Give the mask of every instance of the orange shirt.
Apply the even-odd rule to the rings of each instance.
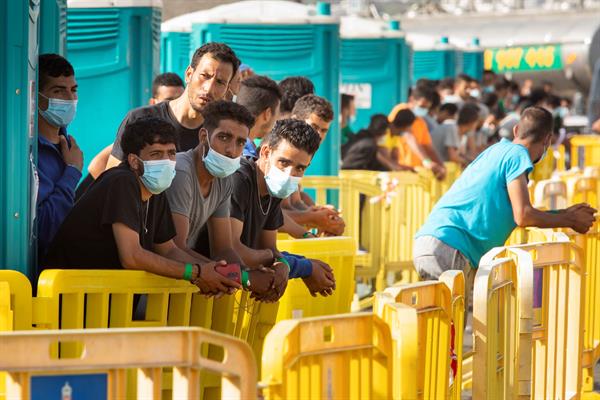
[[[387,142],[385,146],[391,149],[397,147],[398,147],[400,156],[399,161],[400,164],[408,165],[414,167],[422,166],[422,159],[410,149],[404,138],[396,138],[391,137]],[[426,123],[424,119],[418,116],[410,128],[411,132],[415,138],[416,142],[420,145],[431,145],[431,137]],[[398,111],[409,108],[406,103],[402,103],[395,106],[388,116],[388,120],[392,123]]]

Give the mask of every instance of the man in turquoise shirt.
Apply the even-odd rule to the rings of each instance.
[[[422,279],[436,279],[446,270],[464,270],[466,283],[466,298],[470,297],[476,269],[482,256],[494,247],[503,246],[515,227],[535,226],[545,228],[569,227],[580,233],[586,233],[593,223],[596,210],[586,204],[579,204],[557,212],[546,212],[535,209],[531,204],[527,185],[529,172],[533,169],[533,164],[541,160],[550,145],[553,128],[553,115],[543,108],[532,107],[525,110],[518,125],[514,129],[515,139],[511,142],[505,139],[489,148],[473,161],[451,188],[437,203],[425,223],[417,233],[413,250],[414,264]]]

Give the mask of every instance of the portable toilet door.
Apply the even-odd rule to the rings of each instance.
[[[88,164],[98,152],[114,141],[119,125],[129,110],[147,104],[151,96],[151,83],[159,68],[160,30],[162,4],[160,0],[68,0],[67,21],[67,43],[68,59],[73,65],[79,87],[78,92],[79,97],[77,114],[74,121],[68,128],[68,133],[74,135],[84,153],[85,172]]]
[[[67,12],[67,0],[45,0],[41,2],[40,22],[39,49],[39,54],[55,53],[67,58],[66,51]]]
[[[477,80],[481,82],[483,76],[484,60],[483,56],[484,52],[483,48],[480,47],[480,42],[478,38],[473,38],[471,44],[462,50],[462,62],[463,64],[462,69],[464,73]]]
[[[328,4],[318,4],[317,8],[287,1],[244,1],[216,7],[198,16],[192,25],[192,50],[208,42],[224,42],[232,48],[243,63],[247,64],[258,74],[266,75],[278,81],[291,76],[307,76],[315,85],[316,94],[325,98],[332,103],[335,115],[328,134],[312,161],[307,173],[311,175],[337,175],[340,162],[340,138],[338,118],[339,44],[339,22],[328,14]]]
[[[354,95],[357,115],[356,121],[351,127],[354,133],[369,125],[371,115],[378,113],[388,114],[396,104],[406,101],[410,79],[408,75],[410,60],[404,33],[400,31],[398,21],[387,22],[353,16],[341,17],[340,26],[341,43],[340,52],[341,56],[340,67],[342,84],[339,92]]]
[[[415,48],[413,58],[413,84],[422,78],[437,80],[455,76],[462,72],[462,53],[449,43],[448,37],[442,37],[439,42],[436,42],[432,45],[423,44],[431,40],[431,38],[420,35],[413,38],[410,34],[409,39],[413,40]]]
[[[0,63],[1,78],[0,83],[0,144],[2,150],[0,161],[0,247],[0,269],[10,269],[17,270],[32,277],[35,266],[34,221],[36,208],[37,184],[35,169],[35,163],[37,144],[37,122],[36,118],[37,98],[36,74],[38,58],[38,39],[39,1],[0,1],[0,25],[2,32],[0,36],[0,59],[10,61]]]

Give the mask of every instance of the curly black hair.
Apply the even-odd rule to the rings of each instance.
[[[295,148],[305,151],[310,155],[314,155],[320,146],[321,140],[320,135],[309,125],[303,121],[292,119],[278,120],[273,129],[265,139],[263,140],[264,144],[273,149],[277,148],[280,142],[284,140],[288,141]]]
[[[209,102],[202,110],[201,112],[204,118],[203,127],[208,131],[209,135],[216,129],[222,120],[231,120],[239,123],[251,129],[255,122],[254,116],[242,105],[230,101],[222,100]]]
[[[291,115],[295,118],[305,120],[310,117],[311,114],[314,114],[324,121],[329,122],[333,120],[334,115],[332,106],[330,102],[323,98],[313,94],[309,94],[299,98],[291,112]]]
[[[310,79],[301,76],[287,77],[278,84],[282,93],[282,97],[280,105],[280,109],[282,113],[290,113],[294,107],[297,100],[308,94],[312,94],[316,91],[314,85]]]
[[[129,154],[134,154],[139,156],[142,149],[147,146],[155,143],[166,144],[173,144],[177,145],[177,134],[175,128],[169,123],[162,119],[154,117],[145,117],[136,120],[131,123],[126,125],[124,131],[121,141],[121,147],[125,156]]]
[[[202,58],[206,54],[210,54],[215,59],[221,62],[231,63],[233,70],[232,78],[236,74],[241,62],[240,61],[233,50],[227,44],[216,42],[209,42],[196,49],[192,57],[190,64],[191,68],[195,69]]]
[[[50,77],[56,78],[62,76],[67,77],[75,75],[73,67],[67,59],[57,54],[41,54],[38,59],[39,81],[39,88],[42,90],[46,85]]]

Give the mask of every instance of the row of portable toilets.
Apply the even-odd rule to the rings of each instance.
[[[84,154],[95,154],[111,141],[122,118],[129,109],[144,104],[149,96],[152,77],[159,72],[174,72],[182,76],[195,49],[208,41],[223,41],[232,47],[240,59],[257,73],[267,75],[276,80],[295,75],[308,76],[315,84],[317,94],[324,96],[338,107],[339,92],[347,92],[356,95],[357,117],[353,129],[367,126],[372,113],[388,113],[394,105],[406,99],[410,84],[423,77],[438,79],[455,75],[463,71],[477,78],[481,77],[483,65],[483,52],[476,43],[471,48],[458,50],[444,37],[424,47],[408,43],[398,21],[384,21],[355,17],[331,17],[330,4],[322,3],[312,6],[284,1],[242,1],[176,17],[160,25],[161,9],[157,0],[128,1],[122,0],[55,0],[66,17],[66,53],[75,68],[80,87],[79,114],[70,129],[74,132],[86,132],[81,141]],[[334,123],[326,144],[313,161],[309,175],[337,175],[339,160],[339,129]],[[103,124],[89,126],[98,114],[103,116]]]
[[[0,4],[0,26],[4,27],[0,48],[0,55],[11,62],[0,64],[0,72],[5,79],[0,84],[0,129],[9,134],[0,136],[0,146],[9,152],[0,162],[0,170],[11,172],[0,176],[0,206],[10,211],[0,216],[0,260],[24,272],[34,262],[30,244],[34,241],[33,214],[36,195],[32,185],[22,185],[33,179],[35,156],[37,54],[56,53],[65,55],[74,66],[79,87],[78,115],[67,130],[76,137],[85,157],[84,170],[95,154],[113,141],[119,124],[130,109],[146,104],[151,95],[152,78],[162,71],[171,71],[182,75],[195,48],[209,41],[222,41],[230,45],[241,59],[257,73],[268,75],[276,80],[295,75],[307,76],[315,83],[316,93],[332,101],[335,110],[339,110],[339,92],[355,93],[358,114],[353,130],[366,126],[372,113],[388,113],[394,105],[406,99],[409,86],[421,77],[440,79],[464,71],[477,78],[482,74],[483,52],[477,45],[459,51],[444,38],[430,40],[425,48],[422,43],[408,43],[398,21],[386,21],[352,17],[337,18],[331,15],[330,5],[325,3],[309,6],[286,1],[244,1],[178,17],[162,24],[162,0],[38,0],[29,2],[11,1]],[[307,175],[338,175],[341,142],[337,117],[323,145],[313,161]]]

